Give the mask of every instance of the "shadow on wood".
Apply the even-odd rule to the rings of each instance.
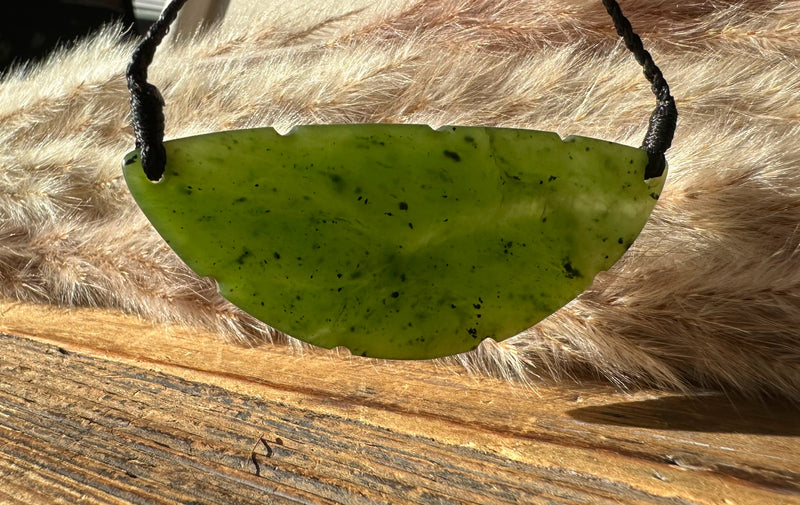
[[[598,406],[574,409],[566,412],[572,417],[583,422],[617,426],[626,426],[655,429],[711,433],[732,433],[794,437],[800,437],[800,406],[781,401],[763,401],[729,397],[719,394],[709,393],[696,396],[673,396],[637,401],[630,401]]]

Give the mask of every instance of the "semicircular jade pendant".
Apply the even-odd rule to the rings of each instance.
[[[156,184],[146,179],[136,150],[125,157],[124,174],[132,195],[162,237],[198,275],[216,278],[221,294],[249,314],[294,337],[323,348],[345,346],[358,355],[397,359],[433,358],[473,350],[485,337],[500,341],[525,330],[564,305],[588,287],[595,275],[613,265],[640,233],[657,199],[667,175],[644,181],[647,154],[643,150],[596,139],[569,137],[562,141],[554,132],[480,127],[445,127],[435,130],[423,125],[364,124],[301,126],[282,136],[271,128],[230,131],[166,141],[166,175]]]

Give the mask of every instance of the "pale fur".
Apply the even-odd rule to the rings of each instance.
[[[705,386],[753,395],[765,394],[800,399],[800,28],[800,0],[766,0],[685,2],[624,0],[621,5],[669,80],[680,111],[677,135],[668,156],[671,172],[664,192],[645,230],[625,257],[575,301],[527,332],[501,343],[487,342],[474,352],[454,359],[471,370],[521,380],[599,376],[624,387],[648,386],[684,390]],[[182,32],[159,50],[149,76],[166,98],[167,138],[227,129],[272,125],[284,132],[297,123],[394,122],[525,127],[602,138],[631,145],[640,144],[654,100],[637,64],[620,43],[599,0],[462,0],[234,2],[222,24],[196,38]],[[130,198],[121,175],[121,158],[133,145],[123,73],[133,45],[115,43],[118,33],[112,27],[68,53],[59,53],[37,68],[14,70],[0,85],[0,294],[8,298],[61,305],[115,307],[158,323],[168,322],[215,331],[241,343],[287,340],[223,300],[209,279],[198,279],[162,242]]]

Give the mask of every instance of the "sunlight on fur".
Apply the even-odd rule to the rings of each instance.
[[[752,395],[778,395],[800,400],[800,146],[800,0],[673,2],[649,0],[620,3],[670,83],[680,114],[675,141],[667,154],[671,172],[663,195],[639,240],[611,271],[599,275],[589,290],[536,327],[502,343],[486,342],[476,352],[453,358],[472,371],[532,382],[598,376],[624,388],[648,386],[681,390],[708,387]],[[273,125],[282,132],[298,123],[393,122],[521,127],[594,137],[639,146],[655,101],[638,66],[619,41],[600,1],[467,0],[279,2],[233,0],[225,21],[204,35],[181,34],[158,50],[149,78],[164,94],[167,139],[226,129]],[[13,299],[69,306],[96,306],[120,309],[158,323],[175,323],[214,331],[242,343],[281,342],[302,346],[237,310],[217,294],[213,280],[196,278],[161,240],[132,201],[121,175],[121,157],[134,145],[123,73],[133,45],[117,42],[120,29],[111,26],[67,53],[57,53],[38,67],[12,70],[0,85],[0,294]]]

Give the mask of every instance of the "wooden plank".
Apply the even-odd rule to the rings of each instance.
[[[623,395],[604,385],[538,387],[535,391],[489,378],[475,377],[429,362],[390,362],[338,357],[332,352],[309,352],[301,356],[284,347],[243,348],[222,343],[214,335],[173,327],[157,327],[115,312],[88,309],[72,310],[0,301],[0,463],[0,503],[182,503],[496,503],[767,504],[800,503],[800,410],[788,404],[730,400],[716,394],[692,398],[649,391]]]

